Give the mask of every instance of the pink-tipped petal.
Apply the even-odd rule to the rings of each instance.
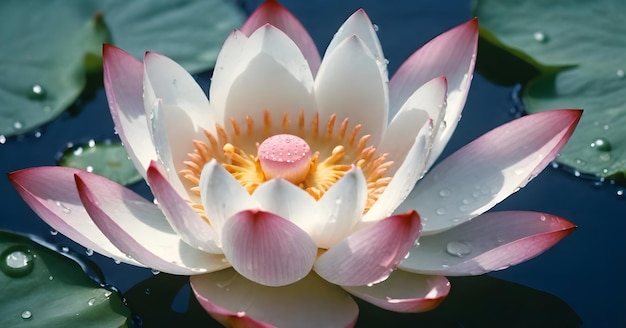
[[[293,223],[281,217],[268,212],[257,210],[248,210],[236,214],[225,222],[222,233],[222,248],[227,259],[238,272],[245,277],[257,283],[269,286],[284,286],[295,282],[303,278],[311,271],[317,252],[317,247],[308,234]]]
[[[443,118],[445,113],[447,90],[447,80],[444,76],[440,76],[426,83],[415,91],[392,120],[387,128],[383,139],[378,148],[380,153],[389,153],[387,160],[393,161],[398,164],[402,163],[406,155],[414,142],[414,139],[420,131],[419,127],[423,127],[428,119],[432,119],[433,123],[433,131],[430,137],[431,141],[436,137],[438,132],[442,125]],[[386,172],[391,175],[398,169],[399,165],[395,165]]]
[[[258,29],[267,24],[270,24],[283,31],[287,36],[293,40],[305,57],[314,76],[317,73],[321,60],[319,52],[314,42],[307,31],[296,17],[277,1],[271,0],[265,2],[256,10],[255,10],[241,28],[241,30],[245,35],[250,36]]]
[[[134,260],[127,258],[125,254],[112,244],[106,236],[99,230],[83,207],[74,180],[74,174],[81,171],[73,168],[63,167],[36,167],[10,173],[8,177],[18,192],[35,213],[54,229],[76,242],[103,255],[134,265],[143,266]]]
[[[390,103],[391,115],[394,115],[409,98],[411,94],[423,84],[436,77],[444,75],[448,78],[448,93],[446,113],[444,119],[447,127],[440,132],[433,145],[431,160],[428,166],[432,165],[447,143],[456,127],[466,100],[473,74],[477,51],[478,31],[478,19],[473,19],[446,32],[432,40],[417,51],[402,64],[389,83],[390,93]]]
[[[229,266],[222,256],[203,252],[189,246],[181,240],[168,224],[162,212],[154,205],[132,191],[116,183],[98,175],[85,172],[76,172],[74,176],[80,198],[87,211],[94,222],[113,244],[128,256],[149,267],[168,273],[186,275],[200,274],[225,268]]]
[[[424,220],[424,234],[433,234],[450,228],[483,213],[525,185],[554,159],[571,135],[583,111],[578,110],[553,110],[525,116],[496,128],[475,140],[447,158],[426,175],[415,188],[407,200],[399,207],[398,211],[408,208],[415,208]]]
[[[205,165],[201,173],[200,181],[201,201],[203,205],[205,213],[213,229],[216,233],[218,238],[218,245],[221,245],[221,240],[222,228],[225,222],[232,216],[241,211],[249,209],[258,208],[257,203],[230,173],[220,164],[217,161],[213,160]]]
[[[242,122],[248,115],[258,124],[262,124],[265,110],[279,119],[285,113],[295,119],[301,111],[305,111],[308,120],[315,111],[315,100],[313,96],[313,77],[305,59],[295,44],[280,30],[270,25],[266,25],[253,33],[246,41],[239,60],[231,67],[217,68],[214,72],[214,82],[221,83],[218,87],[219,92],[211,92],[211,100],[215,111],[223,112],[223,119],[228,122],[232,118]]]
[[[394,164],[400,168],[398,168],[391,181],[380,196],[376,202],[362,218],[362,222],[366,224],[377,221],[391,215],[396,208],[401,204],[410,193],[417,181],[422,177],[429,154],[430,136],[432,129],[432,120],[428,119],[423,125],[415,138],[411,147],[402,162]]]
[[[420,216],[414,211],[389,217],[356,232],[335,245],[318,258],[315,264],[315,271],[322,277],[332,283],[344,286],[360,286],[380,282],[388,277],[411,248],[418,237],[421,229]]]
[[[325,118],[335,113],[339,119],[349,118],[352,124],[362,124],[361,133],[371,135],[370,143],[377,145],[382,138],[387,124],[388,102],[387,75],[382,74],[379,65],[380,60],[375,58],[364,42],[358,36],[352,35],[339,44],[332,53],[325,56],[315,81],[315,91],[320,117]]]
[[[200,250],[211,253],[218,254],[223,253],[217,244],[217,235],[211,226],[199,215],[189,205],[176,191],[168,181],[165,175],[159,167],[157,163],[153,161],[147,171],[147,180],[160,208],[164,213],[168,221],[172,227],[183,240],[191,246]]]
[[[196,276],[192,276],[190,280],[191,286],[198,301],[208,313],[226,326],[233,327],[352,327],[356,321],[358,314],[358,306],[348,294],[337,286],[328,283],[312,272],[299,281],[291,285],[282,287],[270,287],[257,284],[243,277],[232,269],[227,269],[222,271]]]
[[[452,276],[476,275],[502,269],[523,262],[540,254],[571,233],[575,227],[572,223],[559,217],[544,213],[520,211],[509,211],[505,212],[490,212],[475,218],[471,221],[447,231],[435,235],[422,237],[418,246],[411,250],[409,257],[400,263],[399,268],[409,271],[426,274],[438,274]]]
[[[131,55],[115,46],[103,44],[103,67],[104,85],[111,113],[117,132],[137,170],[145,177],[145,173],[150,161],[157,158],[151,136],[149,123],[143,106],[143,64]]]
[[[433,276],[414,274],[400,270],[396,270],[383,282],[369,286],[362,286],[342,287],[349,293],[381,308],[396,312],[413,313],[429,311],[435,308],[443,301],[450,291],[450,282],[443,276]]]
[[[327,48],[325,54],[325,56],[333,52],[337,46],[341,44],[345,40],[355,35],[361,39],[370,51],[374,58],[381,60],[384,64],[384,56],[382,48],[376,32],[371,21],[366,13],[363,9],[359,9],[348,18],[337,31]]]
[[[317,203],[318,207],[316,213],[315,227],[310,233],[312,237],[316,242],[318,247],[328,249],[341,240],[351,232],[356,224],[360,220],[367,201],[367,183],[361,170],[357,166],[349,171],[337,182],[329,189]]]

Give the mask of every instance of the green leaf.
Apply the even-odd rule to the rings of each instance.
[[[127,327],[130,311],[126,308],[118,295],[102,288],[85,274],[77,263],[26,238],[6,231],[0,231],[0,327],[26,328],[27,327]]]
[[[0,98],[0,139],[26,132],[50,121],[58,116],[78,98],[86,83],[86,73],[100,72],[102,68],[101,50],[103,42],[111,42],[141,58],[146,50],[156,51],[170,57],[192,72],[199,72],[213,67],[224,40],[231,31],[242,24],[245,16],[234,0],[175,0],[134,1],[116,0],[101,1],[93,0],[6,0],[0,2]]]
[[[6,0],[0,2],[0,82],[0,135],[7,137],[25,132],[53,119],[66,109],[79,95],[85,85],[85,64],[88,59],[92,67],[98,65],[93,61],[100,56],[102,43],[108,40],[108,35],[101,16],[95,14],[85,2],[57,0],[38,1],[34,0]]]
[[[91,172],[106,177],[123,185],[128,185],[139,181],[143,178],[137,171],[124,148],[120,142],[112,142],[109,140],[98,142],[91,140],[85,143],[73,145],[67,148],[62,154],[58,164],[62,166],[71,167]]]
[[[241,26],[245,18],[245,14],[235,1],[223,0],[210,0],[187,1],[183,0],[133,1],[98,1],[104,14],[104,18],[111,31],[113,43],[137,57],[142,58],[146,50],[156,51],[170,57],[191,72],[203,71],[213,67],[220,49],[227,36],[233,29]]]
[[[626,25],[621,23],[626,11],[626,2],[621,0],[552,0],[548,1],[536,0],[519,1],[509,0],[477,0],[474,7],[474,14],[479,17],[480,24],[500,41],[500,45],[493,43],[495,50],[523,61],[540,63],[536,72],[511,68],[496,61],[480,59],[479,71],[496,72],[499,76],[484,74],[497,83],[503,79],[524,84],[523,99],[526,109],[530,113],[559,108],[583,108],[585,112],[577,129],[557,160],[581,172],[602,177],[623,179],[626,172],[626,60],[625,52],[626,46]],[[494,58],[494,49],[482,48],[479,57]],[[483,33],[483,39],[490,38],[489,33]],[[598,142],[603,143],[604,147],[597,147]],[[570,69],[559,71],[558,67]]]

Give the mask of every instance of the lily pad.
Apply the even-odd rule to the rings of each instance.
[[[0,78],[0,136],[6,137],[23,133],[56,117],[68,107],[80,94],[86,83],[86,65],[93,67],[99,66],[102,43],[108,40],[108,35],[101,16],[92,11],[91,7],[80,1],[51,0],[47,1],[25,0],[9,0],[0,2]]]
[[[0,231],[0,303],[0,327],[26,328],[31,327],[128,327],[130,312],[117,294],[102,288],[85,274],[77,263],[26,238],[6,231]]]
[[[57,117],[76,100],[86,85],[86,73],[101,72],[101,55],[102,43],[111,42],[141,58],[146,50],[156,51],[171,57],[193,73],[213,68],[221,45],[231,31],[242,24],[245,14],[235,1],[219,0],[170,1],[166,0],[138,1],[111,0],[107,1],[51,0],[44,1],[28,0],[9,0],[0,2],[0,114],[0,140],[29,131]]]
[[[626,47],[626,25],[622,24],[626,3],[621,0],[553,0],[549,1],[533,0],[524,1],[502,0],[476,0],[473,13],[478,16],[482,27],[490,32],[481,34],[478,71],[496,72],[496,66],[500,74],[484,74],[496,82],[506,79],[524,84],[522,99],[528,113],[560,108],[583,108],[585,112],[576,131],[557,159],[579,172],[622,181],[626,180],[626,112],[626,57],[623,52]],[[539,69],[529,77],[529,72],[481,59],[481,57],[493,57],[493,49]],[[554,67],[569,68],[564,70],[554,69]],[[540,64],[532,65],[531,61]]]
[[[113,43],[117,46],[141,59],[146,50],[156,51],[170,57],[191,72],[199,72],[213,67],[220,49],[227,36],[233,29],[241,26],[245,18],[245,14],[236,1],[218,0],[203,0],[189,1],[185,0],[131,1],[118,0],[114,1],[97,1],[111,32]]]
[[[141,176],[128,156],[127,152],[120,142],[114,142],[107,140],[97,142],[94,140],[90,140],[85,143],[69,145],[62,153],[59,159],[58,164],[62,166],[71,167],[91,172],[105,177],[124,185],[128,185],[143,180]]]

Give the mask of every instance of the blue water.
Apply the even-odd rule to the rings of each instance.
[[[622,234],[626,229],[626,195],[618,196],[619,187],[606,182],[601,185],[575,177],[561,170],[549,167],[526,187],[497,206],[498,210],[519,209],[549,212],[566,218],[579,226],[573,234],[544,254],[525,263],[488,275],[497,279],[481,277],[454,279],[451,295],[438,311],[429,314],[403,315],[384,311],[362,304],[358,327],[392,326],[457,327],[577,327],[626,327],[626,285],[620,282],[626,268],[626,246]],[[414,1],[344,1],[312,0],[308,1],[284,0],[286,4],[309,30],[320,49],[324,49],[339,25],[356,9],[363,7],[379,27],[378,33],[392,73],[417,48],[436,35],[470,19],[469,2],[424,0]],[[107,281],[125,293],[129,303],[142,319],[145,327],[154,327],[176,320],[180,326],[205,327],[215,325],[188,297],[188,288],[179,289],[186,281],[162,274],[153,277],[149,270],[114,264],[112,260],[95,255],[88,257],[101,267]],[[32,134],[9,140],[0,146],[0,171],[8,172],[28,167],[55,164],[55,157],[68,143],[115,137],[103,90],[98,88],[93,99],[78,105],[80,111],[74,116],[66,114],[41,129],[41,137]],[[443,157],[485,132],[514,118],[510,111],[515,105],[511,96],[513,88],[494,86],[476,74],[462,119]],[[0,228],[38,236],[60,246],[67,246],[79,254],[85,250],[60,235],[52,236],[49,227],[35,215],[14,191],[7,179],[1,178],[0,183]],[[261,1],[247,1],[243,5],[251,11]],[[134,189],[146,195],[149,191],[141,182]],[[208,73],[200,77],[204,90],[208,88]],[[175,297],[177,301],[172,311],[170,303]]]

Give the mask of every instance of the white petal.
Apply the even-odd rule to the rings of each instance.
[[[253,197],[257,202],[262,210],[276,214],[294,223],[299,227],[310,234],[315,225],[315,220],[317,216],[317,205],[314,199],[302,189],[283,179],[272,179],[260,185],[253,193]]]
[[[393,176],[391,181],[377,201],[364,216],[362,220],[363,223],[374,222],[391,215],[410,193],[417,181],[422,177],[429,154],[430,135],[432,130],[432,121],[428,120],[421,128],[410,149],[404,160]]]
[[[240,185],[238,181],[218,163],[214,159],[203,167],[199,185],[201,192],[201,200],[207,217],[218,236],[218,246],[220,242],[222,228],[226,220],[238,212],[249,209],[258,208],[256,203],[244,188]]]
[[[381,61],[376,59],[363,41],[357,36],[353,35],[339,44],[333,52],[324,57],[315,81],[315,93],[321,118],[325,119],[335,113],[340,121],[349,117],[351,124],[362,124],[361,133],[371,135],[370,144],[377,145],[380,141],[385,130],[388,110],[388,99],[387,76],[382,74],[379,66]]]
[[[222,78],[219,66],[214,73],[215,82],[219,83],[218,91],[211,92],[211,101],[217,102],[213,109],[217,112],[223,112],[225,121],[231,118],[242,120],[249,116],[256,122],[263,122],[263,112],[266,110],[279,118],[285,113],[295,119],[301,110],[310,114],[306,117],[311,118],[315,108],[314,99],[312,95],[313,79],[308,63],[295,43],[281,31],[271,25],[267,25],[254,32],[246,42],[237,66],[234,70],[227,70],[230,77]],[[221,103],[224,107],[220,108]]]
[[[355,35],[361,39],[376,59],[380,60],[384,59],[383,51],[376,32],[369,18],[363,9],[359,9],[349,17],[337,31],[326,50],[325,56],[330,54],[345,40]]]
[[[438,77],[428,82],[413,93],[393,119],[387,129],[383,140],[378,148],[379,153],[385,153],[389,154],[387,160],[393,161],[399,164],[404,158],[414,142],[414,139],[420,131],[419,127],[423,127],[428,119],[432,119],[434,128],[430,138],[432,139],[436,138],[437,132],[441,126],[445,112],[447,89],[447,81],[445,77]],[[389,175],[395,173],[399,165],[394,165],[387,172]]]
[[[362,172],[359,168],[353,168],[330,188],[317,203],[318,208],[315,214],[315,227],[311,235],[319,247],[328,249],[344,238],[349,235],[356,223],[360,220],[367,201],[367,185]]]

